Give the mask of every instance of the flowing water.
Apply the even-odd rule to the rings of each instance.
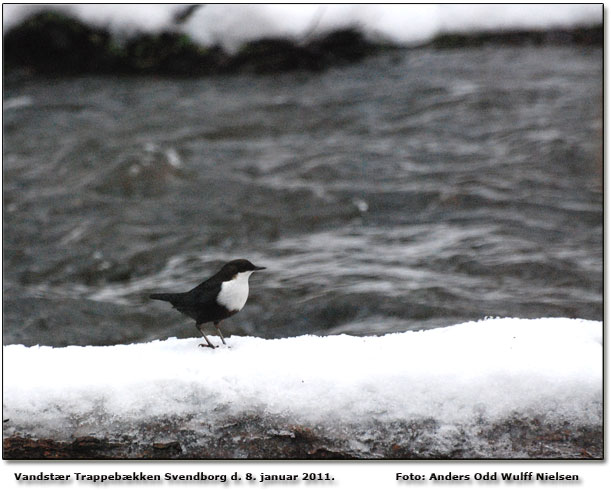
[[[492,316],[602,318],[602,49],[577,47],[496,47],[475,49],[395,51],[370,58],[362,63],[318,73],[295,73],[270,76],[242,75],[195,79],[111,78],[37,79],[5,82],[3,98],[3,343],[62,345],[109,344],[198,335],[191,321],[165,304],[147,299],[150,292],[188,290],[212,274],[224,261],[244,257],[268,269],[250,277],[251,294],[244,311],[225,322],[224,333],[272,338],[309,334],[372,334],[439,327]]]

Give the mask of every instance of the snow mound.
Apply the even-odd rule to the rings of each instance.
[[[481,320],[439,329],[389,334],[380,337],[328,336],[307,336],[272,340],[250,337],[229,337],[227,346],[211,349],[198,347],[201,339],[170,339],[142,344],[56,348],[41,346],[8,345],[4,347],[4,400],[5,436],[15,434],[63,439],[88,435],[110,437],[138,430],[134,428],[155,420],[179,420],[206,431],[242,417],[282,420],[284,424],[305,424],[339,434],[357,426],[362,438],[364,427],[371,438],[375,426],[430,420],[440,442],[458,427],[476,429],[479,425],[500,423],[515,418],[529,418],[560,425],[599,426],[602,422],[602,322],[556,318],[530,320],[506,318]],[[219,338],[210,337],[218,346]]]

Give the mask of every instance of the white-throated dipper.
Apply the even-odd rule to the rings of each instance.
[[[215,348],[202,330],[203,324],[213,322],[223,343],[227,344],[219,328],[221,321],[239,312],[244,306],[247,300],[249,292],[248,280],[252,272],[265,269],[265,267],[258,267],[245,259],[237,259],[227,263],[214,275],[188,292],[180,293],[161,293],[151,294],[149,298],[170,302],[172,306],[182,313],[196,320],[196,326],[208,344],[201,344],[199,346]]]

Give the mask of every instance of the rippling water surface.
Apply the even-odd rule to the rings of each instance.
[[[188,290],[213,273],[224,261],[243,256],[269,269],[251,277],[251,296],[243,312],[225,322],[226,333],[278,337],[306,334],[373,334],[436,327],[491,316],[537,317],[558,316],[602,320],[602,50],[587,48],[494,48],[440,51],[418,50],[381,55],[358,65],[313,74],[303,73],[268,76],[239,76],[183,80],[135,78],[41,79],[4,85],[3,264],[4,343],[61,345],[121,343],[196,334],[192,322],[164,304],[146,299],[150,292]]]

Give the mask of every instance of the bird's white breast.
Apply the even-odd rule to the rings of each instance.
[[[249,292],[249,286],[248,281],[249,277],[252,273],[252,271],[238,273],[235,278],[229,281],[226,281],[221,284],[221,290],[216,301],[230,311],[240,311],[244,306],[247,300]]]

